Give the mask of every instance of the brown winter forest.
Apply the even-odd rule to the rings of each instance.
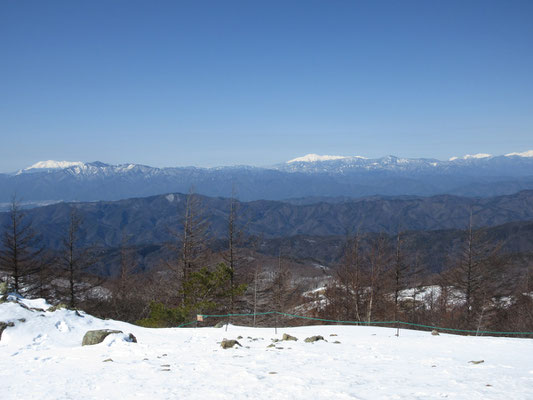
[[[387,326],[410,327],[395,321],[445,328],[471,330],[470,334],[482,334],[487,331],[504,332],[533,332],[533,245],[532,241],[533,223],[525,221],[488,222],[488,210],[479,208],[454,216],[455,226],[426,229],[402,228],[401,217],[395,229],[388,226],[372,230],[363,228],[369,219],[379,221],[379,211],[365,210],[366,223],[358,216],[338,221],[338,232],[320,231],[327,224],[314,224],[315,233],[307,234],[297,231],[319,211],[307,208],[303,220],[294,220],[296,213],[285,205],[267,205],[278,213],[263,224],[292,220],[293,229],[280,236],[261,230],[257,222],[268,213],[267,207],[251,212],[252,205],[227,198],[214,209],[201,195],[182,195],[183,201],[151,227],[131,227],[144,218],[154,221],[159,217],[149,214],[129,219],[124,207],[111,202],[107,205],[75,203],[25,211],[14,198],[8,212],[1,214],[0,280],[12,291],[30,297],[43,297],[52,303],[82,309],[98,316],[123,320],[151,327],[171,327],[195,321],[197,315],[248,314],[207,319],[199,324],[210,325],[220,321],[251,325],[289,325],[321,323],[320,319],[361,323],[386,322]],[[329,214],[327,225],[335,225],[333,206],[323,205]]]

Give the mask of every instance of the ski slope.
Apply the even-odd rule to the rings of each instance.
[[[5,328],[0,341],[0,375],[1,399],[316,399],[533,399],[533,339],[470,337],[402,330],[397,338],[394,329],[388,328],[325,325],[278,329],[277,336],[272,328],[253,328],[230,325],[227,331],[223,328],[146,329],[118,321],[97,319],[87,314],[63,309],[54,312],[28,310],[14,302],[0,303],[0,321],[14,322],[16,326]],[[122,330],[124,334],[109,335],[101,344],[81,347],[85,331],[104,328]],[[244,346],[223,350],[218,343],[224,338],[236,339]],[[42,300],[19,300],[27,306],[45,310],[50,306]],[[280,339],[284,332],[297,337],[298,341],[281,341],[268,348],[274,338]],[[321,334],[327,341],[305,343],[304,338]],[[136,336],[138,343],[127,342],[126,337],[130,332]],[[468,361],[483,361],[477,365]]]

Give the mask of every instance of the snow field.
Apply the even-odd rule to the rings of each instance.
[[[533,399],[533,340],[527,339],[458,336],[443,334],[434,337],[428,332],[401,330],[399,338],[395,336],[396,330],[390,328],[325,325],[278,329],[277,336],[272,328],[253,328],[229,325],[228,329],[204,328],[146,329],[118,321],[98,319],[83,313],[79,317],[74,311],[60,310],[53,312],[29,311],[14,303],[0,304],[0,321],[16,323],[4,331],[0,343],[0,385],[4,399],[270,399]],[[102,344],[81,347],[81,341],[87,330],[104,328],[122,330],[125,335],[109,335]],[[235,339],[244,346],[223,350],[218,343],[224,338]],[[296,336],[298,341],[281,341],[268,348],[274,338],[281,339],[283,332]],[[30,307],[47,309],[48,305],[42,300],[22,301]],[[304,343],[304,338],[321,334],[327,341]],[[138,343],[129,343],[124,340],[131,331],[137,338]],[[481,360],[485,362],[478,364],[468,362]]]

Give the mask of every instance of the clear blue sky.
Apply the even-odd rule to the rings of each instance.
[[[40,160],[102,161],[112,163],[135,162],[156,166],[268,165],[309,153],[377,156],[434,157],[442,159],[474,152],[498,154],[533,149],[533,1],[432,1],[288,1],[95,1],[43,1],[4,0],[0,1],[0,171],[12,171]]]

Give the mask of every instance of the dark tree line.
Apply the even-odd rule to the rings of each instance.
[[[139,256],[129,243],[131,239],[123,235],[117,266],[118,273],[105,282],[93,273],[98,261],[97,249],[81,245],[83,237],[83,216],[72,204],[60,249],[54,252],[40,248],[38,237],[15,198],[10,208],[8,223],[4,226],[0,249],[0,269],[11,290],[27,296],[45,297],[54,302],[63,302],[72,308],[81,307],[97,315],[141,323],[146,326],[174,326],[194,320],[198,314],[229,314],[267,311],[290,312],[297,306],[300,292],[289,268],[290,260],[283,256],[282,240],[277,259],[267,267],[258,259],[254,242],[244,235],[246,224],[239,213],[238,202],[233,198],[228,201],[227,235],[215,251],[206,216],[198,196],[191,192],[177,224],[168,227],[175,240],[167,245],[167,255],[152,272],[139,271]],[[517,280],[515,271],[511,271],[509,257],[500,253],[500,246],[489,243],[484,229],[476,229],[470,220],[458,247],[450,252],[448,264],[439,274],[430,274],[408,242],[409,236],[402,231],[393,237],[382,234],[347,234],[339,263],[334,270],[332,280],[325,288],[321,302],[315,307],[298,309],[300,313],[332,319],[363,322],[384,321],[402,321],[479,331],[490,330],[533,330],[533,268],[530,264]],[[279,323],[271,316],[238,321],[244,323]],[[223,322],[233,322],[229,317]]]

